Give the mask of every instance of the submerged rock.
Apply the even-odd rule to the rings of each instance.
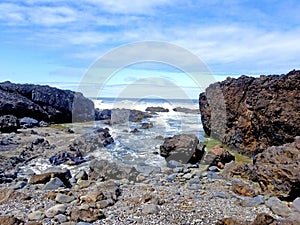
[[[147,107],[145,111],[149,111],[153,113],[154,112],[169,112],[169,109],[167,109],[162,107],[156,106],[157,107],[152,106],[154,107]]]

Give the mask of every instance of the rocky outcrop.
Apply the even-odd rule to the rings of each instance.
[[[190,134],[182,134],[180,135],[176,135],[172,137],[166,138],[165,138],[164,142],[160,147],[160,155],[164,157],[168,161],[173,160],[178,161],[184,163],[195,163],[199,162],[202,158],[204,154],[205,150],[205,146],[199,142],[198,138],[194,135]]]
[[[20,126],[18,119],[15,116],[11,115],[3,115],[5,116],[0,116],[0,132],[16,132],[17,130]]]
[[[31,117],[37,120],[58,123],[64,123],[82,121],[94,120],[94,105],[92,101],[84,97],[82,94],[67,90],[62,90],[48,86],[25,84],[16,84],[9,82],[0,83],[0,115],[13,115],[18,118],[27,117]]]
[[[270,147],[263,152],[255,156],[254,160],[254,164],[235,163],[226,165],[222,175],[228,178],[237,176],[251,180],[258,183],[263,192],[270,193],[276,196],[281,199],[292,200],[300,196],[300,169],[299,165],[300,155],[300,137],[297,137],[295,142],[286,144],[282,146],[274,146]]]
[[[294,70],[285,75],[280,75],[262,76],[258,78],[243,76],[237,79],[233,79],[229,78],[225,81],[212,84],[207,88],[205,93],[200,93],[199,102],[202,122],[204,130],[207,134],[216,138],[241,153],[251,156],[261,152],[268,147],[273,145],[278,146],[287,143],[292,142],[295,136],[300,135],[300,71]]]
[[[153,106],[151,107],[147,107],[145,111],[148,111],[152,113],[159,112],[169,112],[169,109],[168,109],[161,107],[157,106]]]

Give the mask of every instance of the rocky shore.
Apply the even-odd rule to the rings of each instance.
[[[144,163],[136,164],[126,164],[113,159],[99,158],[99,148],[111,152],[111,147],[118,142],[118,135],[113,135],[111,131],[112,125],[129,121],[135,123],[138,128],[121,131],[128,135],[140,135],[157,125],[142,119],[150,118],[158,113],[169,113],[165,109],[158,107],[151,107],[145,112],[124,109],[102,110],[94,109],[91,101],[79,94],[80,98],[87,107],[78,114],[82,120],[100,120],[108,126],[99,127],[91,122],[49,125],[53,122],[71,121],[70,113],[73,109],[70,104],[77,94],[73,92],[54,89],[47,86],[17,85],[7,82],[0,84],[1,103],[0,134],[0,225],[24,224],[28,225],[51,224],[74,225],[103,224],[175,224],[263,225],[267,224],[300,225],[300,166],[300,137],[297,125],[297,108],[284,101],[282,96],[274,98],[273,88],[283,88],[288,94],[280,89],[278,93],[288,95],[288,99],[298,104],[299,86],[291,86],[299,81],[299,71],[293,71],[286,75],[256,78],[242,77],[238,79],[232,79],[210,86],[205,93],[200,95],[200,108],[203,125],[207,133],[230,145],[226,140],[235,140],[235,146],[240,152],[253,156],[252,160],[242,161],[224,145],[205,146],[194,134],[178,134],[168,138],[156,137],[162,142],[153,154],[164,158],[166,166],[155,166]],[[238,108],[227,105],[225,109],[236,109],[235,114],[231,111],[225,113],[229,119],[226,123],[229,127],[222,133],[221,123],[213,123],[210,119],[225,112],[212,105],[211,99],[220,100],[219,96],[211,94],[221,94],[215,89],[219,85],[225,94],[226,103],[235,104],[235,100],[228,97],[230,93],[237,98],[243,92]],[[278,125],[278,133],[285,135],[286,125],[297,133],[288,133],[272,146],[270,139],[258,138],[252,130],[256,127],[253,115],[258,115],[264,125],[263,131],[272,132],[268,128]],[[255,108],[253,104],[258,101],[253,98],[263,90],[262,85],[256,94],[252,85],[261,85],[266,84],[268,95],[263,108]],[[281,111],[276,118],[282,121],[283,129],[272,119],[264,120],[263,116],[276,109],[276,99],[280,102]],[[57,98],[62,95],[69,98],[67,102],[60,102]],[[198,113],[180,108],[181,113]],[[287,117],[285,105],[293,116]],[[212,133],[210,124],[216,127]],[[270,133],[261,133],[265,138]],[[24,113],[20,115],[21,105]],[[252,108],[248,107],[252,100]]]

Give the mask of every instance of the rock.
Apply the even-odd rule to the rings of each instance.
[[[75,198],[76,197],[67,195],[59,193],[56,195],[55,201],[59,203],[69,203],[75,200]]]
[[[141,125],[141,129],[149,129],[153,127],[153,123],[149,122],[151,123],[142,123]]]
[[[266,207],[267,206],[276,214],[283,217],[288,217],[291,213],[291,209],[284,203],[276,197],[270,197],[265,203]]]
[[[176,135],[172,137],[168,138],[165,138],[164,142],[160,147],[160,155],[164,157],[168,161],[172,160],[179,161],[183,163],[196,163],[200,161],[204,153],[204,147],[206,146],[201,145],[197,145],[199,144],[199,140],[198,139],[195,135],[189,134],[182,134],[180,135]]]
[[[235,156],[230,153],[225,149],[221,146],[217,145],[208,151],[205,155],[202,162],[200,163],[212,166],[216,166],[222,169],[224,168],[225,164],[235,160]]]
[[[67,208],[67,206],[63,204],[58,204],[56,205],[55,205],[51,207],[45,211],[45,216],[49,218],[53,218],[55,216],[59,214],[64,214]]]
[[[32,184],[44,184],[50,181],[51,178],[58,178],[62,181],[65,186],[69,187],[70,185],[69,178],[70,180],[71,176],[70,170],[66,169],[56,168],[57,167],[53,167],[51,168],[46,170],[41,173],[43,174],[37,174],[30,177],[29,183]]]
[[[300,149],[296,148],[295,143],[289,143],[282,146],[276,146],[270,147],[263,152],[256,155],[254,159],[254,165],[247,163],[231,163],[226,165],[222,175],[227,178],[232,177],[238,176],[252,181],[258,183],[261,188],[263,192],[271,194],[279,198],[291,201],[298,197],[300,193],[300,176],[299,178],[300,170],[299,163]]]
[[[21,192],[10,189],[0,189],[0,204],[4,204],[10,201],[21,201],[30,200],[31,198],[31,197]]]
[[[170,160],[167,162],[167,166],[170,168],[175,168],[182,167],[182,163],[174,160]]]
[[[263,213],[261,213],[257,215],[255,219],[251,225],[265,225],[274,224],[272,223],[276,220],[271,216],[270,215]]]
[[[17,189],[21,189],[27,185],[27,182],[24,181],[20,181],[16,183],[12,188],[12,189],[17,190]]]
[[[200,114],[199,109],[192,109],[181,107],[180,107],[173,108],[173,111],[178,112],[182,112],[188,114],[199,114],[199,112]]]
[[[147,107],[145,111],[150,111],[151,113],[158,112],[169,112],[169,109],[167,109],[162,107],[156,106],[158,107]]]
[[[300,197],[299,197],[295,199],[292,204],[292,208],[293,208],[300,213]]]
[[[64,184],[59,178],[55,177],[52,179],[47,183],[45,185],[43,188],[43,190],[55,190],[59,188],[59,187],[63,187],[64,185]]]
[[[84,158],[82,153],[78,150],[77,149],[75,153],[67,152],[61,152],[57,153],[49,158],[49,160],[51,164],[56,166],[64,163],[68,163],[70,165],[77,165],[82,163],[86,161]]]
[[[90,168],[89,179],[96,180],[103,178],[106,180],[112,179],[119,180],[123,179],[134,180],[135,182],[137,175],[140,173],[133,167],[131,167],[127,165],[122,165],[121,163],[117,164],[116,162],[111,162],[107,160],[97,160],[95,159],[90,162],[89,166]]]
[[[232,183],[231,190],[235,193],[242,196],[252,197],[256,196],[259,192],[259,190],[255,190],[255,188],[250,186],[250,185],[240,180],[236,179],[232,181]]]
[[[20,220],[12,216],[0,216],[0,224],[3,225],[19,225],[23,224],[23,221]]]
[[[88,222],[93,222],[99,219],[101,219],[105,218],[105,217],[104,213],[100,210],[92,207],[90,207],[87,205],[82,205],[73,208],[70,215],[72,221],[79,222],[79,221]]]
[[[100,110],[98,109],[99,108],[95,109],[95,119],[96,121],[101,120],[110,120],[111,118],[111,110],[108,109]]]
[[[94,105],[92,101],[86,98],[80,93],[76,93],[72,91],[62,90],[48,86],[25,84],[14,84],[8,81],[6,82],[0,83],[0,111],[2,115],[9,114],[13,115],[19,118],[30,117],[40,121],[42,120],[47,122],[62,123],[85,121],[94,120],[95,116],[94,109]]]
[[[271,146],[279,146],[293,141],[294,137],[300,135],[300,117],[299,112],[300,104],[299,100],[300,72],[294,70],[285,75],[279,75],[265,76],[263,79],[243,76],[237,79],[228,79],[225,81],[212,84],[206,89],[205,93],[200,93],[199,102],[202,122],[205,133],[218,139],[233,149],[237,150],[241,153],[251,156],[256,154]]]
[[[62,214],[59,214],[55,216],[54,219],[60,223],[60,224],[68,221],[67,216]]]
[[[79,173],[75,175],[75,179],[78,180],[88,180],[88,175],[85,170],[82,170],[78,172]]]
[[[43,212],[41,211],[35,211],[28,214],[28,220],[35,221],[39,221],[43,219],[44,219],[45,216]]]
[[[0,132],[7,133],[16,132],[19,127],[20,127],[18,119],[15,116],[11,115],[2,115],[4,116],[0,116]],[[1,108],[1,101],[0,102],[0,110]],[[1,95],[0,95],[0,99],[1,99]],[[1,91],[0,93],[1,94]]]
[[[159,211],[159,209],[157,205],[151,204],[144,204],[142,207],[142,213],[146,215],[153,214],[157,214]]]
[[[130,110],[129,119],[130,122],[139,122],[143,120],[144,119],[150,118],[153,116],[149,114],[150,113],[140,111],[138,110]]]
[[[36,120],[32,118],[28,117],[24,117],[19,120],[20,124],[23,128],[31,128],[39,126],[39,121]]]
[[[264,204],[265,200],[264,202],[264,197],[262,195],[258,195],[254,197],[240,197],[241,201],[241,205],[245,207],[254,207],[259,205]]]
[[[192,185],[188,186],[188,189],[193,190],[201,190],[201,184],[190,184]]]

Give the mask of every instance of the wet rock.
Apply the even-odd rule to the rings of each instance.
[[[49,218],[53,218],[55,216],[59,214],[64,214],[67,208],[67,206],[63,204],[58,204],[56,205],[55,205],[51,207],[45,211],[45,216]]]
[[[156,106],[158,107],[147,107],[145,111],[149,111],[153,113],[154,112],[169,112],[169,109],[167,109],[162,107]]]
[[[32,118],[28,117],[24,117],[19,120],[21,127],[26,128],[31,128],[39,126],[39,121],[36,120]]]
[[[17,118],[15,116],[11,115],[3,115],[5,116],[0,116],[0,132],[7,133],[16,132],[18,128],[20,128],[19,122]],[[1,94],[0,97],[1,99]]]
[[[178,161],[184,163],[196,163],[200,161],[204,153],[204,145],[199,145],[199,141],[198,139],[195,135],[189,134],[183,134],[179,135],[176,135],[172,137],[168,138],[165,138],[164,142],[160,147],[160,155],[164,157],[168,161],[173,160]]]
[[[216,166],[222,169],[224,168],[225,164],[235,160],[235,156],[230,153],[225,149],[221,146],[218,146],[218,145],[214,147],[207,152],[204,157],[202,163],[205,164],[212,166]]]
[[[69,165],[77,165],[82,163],[86,161],[82,153],[78,150],[77,149],[75,153],[67,152],[63,152],[57,153],[53,156],[50,157],[49,160],[51,164],[56,166],[61,164],[66,163]]]
[[[130,122],[139,122],[143,120],[144,119],[150,118],[153,116],[149,114],[150,113],[140,111],[138,110],[130,110],[129,119]]]
[[[95,109],[95,119],[96,121],[101,120],[110,120],[111,118],[111,110],[108,109],[100,110],[98,109],[99,108]]]
[[[200,114],[199,109],[192,109],[181,107],[180,107],[173,108],[173,111],[178,112],[182,112],[188,114],[199,114],[199,112]]]
[[[136,128],[134,128],[134,129],[129,132],[132,133],[133,133],[133,134],[141,132]]]
[[[263,79],[243,76],[237,79],[228,79],[225,81],[212,84],[207,88],[205,93],[200,93],[199,102],[202,122],[205,133],[217,138],[230,147],[237,150],[241,153],[251,156],[263,151],[268,147],[273,146],[279,146],[293,141],[294,137],[300,135],[300,126],[299,111],[300,105],[299,98],[300,76],[300,71],[293,70],[287,74],[278,76],[277,75],[265,76]]]
[[[141,129],[149,129],[153,127],[153,123],[149,122],[151,123],[142,123],[141,125]]]

